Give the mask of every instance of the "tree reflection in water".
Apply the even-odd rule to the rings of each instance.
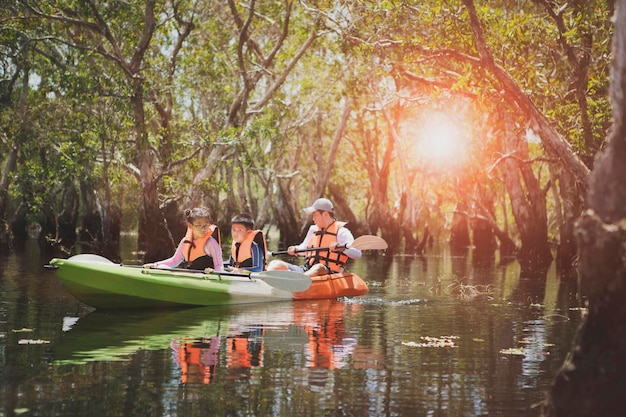
[[[453,255],[444,250],[436,257],[368,255],[350,267],[370,285],[370,294],[354,299],[288,302],[225,308],[118,312],[92,311],[69,296],[51,274],[39,268],[48,260],[15,255],[0,262],[1,312],[3,319],[0,341],[3,368],[0,383],[3,416],[28,411],[29,416],[139,415],[146,416],[179,415],[189,416],[224,415],[260,416],[345,415],[483,415],[496,416],[527,415],[543,398],[567,352],[581,313],[570,280],[562,280],[552,268],[541,271],[525,270],[514,261],[473,259],[472,253]],[[460,297],[460,291],[479,290],[476,297]],[[19,344],[25,339],[46,341],[42,344]],[[453,343],[426,343],[450,339]]]

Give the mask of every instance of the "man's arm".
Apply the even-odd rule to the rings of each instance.
[[[343,251],[349,258],[356,259],[360,259],[362,255],[361,250],[353,248],[349,248],[349,243],[353,242],[354,238],[350,230],[344,227],[341,227],[338,232],[337,237],[337,242],[339,245],[348,244],[348,247]]]

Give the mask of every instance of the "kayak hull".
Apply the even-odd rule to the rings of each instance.
[[[295,300],[301,300],[322,299],[344,297],[351,297],[363,295],[368,292],[368,286],[357,274],[345,272],[340,273],[311,277],[312,281],[311,287],[305,291],[292,293]]]
[[[88,262],[54,258],[49,262],[55,270],[55,274],[69,293],[82,302],[97,309],[117,309],[218,306],[293,300],[328,299],[362,295],[368,292],[367,284],[355,274],[348,273],[313,277],[311,287],[303,292],[292,292],[276,288],[262,280],[247,277],[231,276],[193,272],[147,269],[110,263]]]

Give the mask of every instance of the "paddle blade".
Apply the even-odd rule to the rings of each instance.
[[[348,246],[351,248],[362,250],[383,250],[388,248],[387,242],[383,239],[377,236],[371,235],[364,235],[357,238],[351,243]]]
[[[312,282],[311,278],[305,274],[286,270],[275,270],[273,271],[252,272],[250,275],[251,278],[262,280],[268,284],[278,289],[291,292],[299,292],[307,290],[311,286]]]

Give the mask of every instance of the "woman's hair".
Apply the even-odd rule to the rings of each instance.
[[[186,219],[188,223],[192,223],[195,219],[200,218],[205,218],[209,220],[209,222],[211,222],[211,218],[210,213],[208,208],[204,207],[196,207],[192,209],[186,209],[184,212]]]
[[[242,213],[235,216],[231,219],[231,224],[235,223],[240,224],[242,224],[249,229],[253,229],[254,227],[254,221],[250,215],[246,213]]]

